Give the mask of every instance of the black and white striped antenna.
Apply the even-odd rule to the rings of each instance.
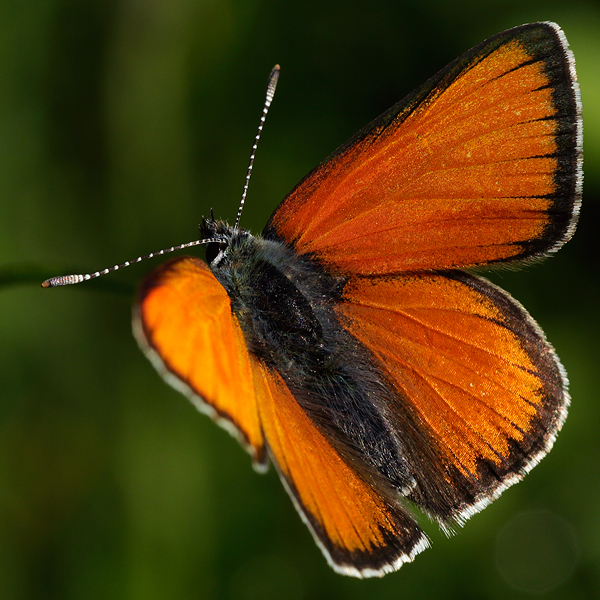
[[[55,287],[75,284],[93,279],[154,257],[159,256],[183,249],[213,242],[227,241],[224,239],[218,238],[209,238],[190,242],[175,246],[139,257],[134,260],[125,262],[93,273],[83,274],[75,274],[71,275],[54,277],[46,280],[42,283],[42,288]]]
[[[257,146],[262,133],[263,126],[268,112],[273,99],[280,72],[280,65],[275,65],[270,74],[267,89],[265,102],[259,125],[252,149],[241,199],[234,227],[237,230],[239,223],[247,194],[250,179],[252,172]]]
[[[45,280],[41,286],[45,288],[71,285],[96,278],[151,258],[194,246],[217,242],[227,242],[226,238],[217,237],[198,240],[178,245],[139,257],[134,260],[125,262],[93,273],[68,275],[55,277]],[[270,74],[267,89],[266,98],[257,132],[252,149],[240,204],[235,223],[235,228],[237,230],[247,193],[257,147],[269,108],[273,99],[281,67],[277,64],[272,70]]]

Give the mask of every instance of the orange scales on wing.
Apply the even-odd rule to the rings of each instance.
[[[252,359],[261,422],[271,455],[297,504],[308,520],[319,542],[334,556],[339,553],[347,559],[337,557],[336,563],[342,564],[348,561],[349,554],[356,553],[368,555],[390,544],[390,538],[408,544],[414,534],[418,538],[423,536],[412,519],[387,502],[375,488],[363,480],[339,455],[299,405],[277,372],[269,369],[258,360]],[[426,547],[425,536],[418,548],[419,552]],[[401,530],[406,537],[400,538]]]
[[[500,306],[465,284],[439,275],[417,275],[375,280],[358,278],[349,282],[344,291],[345,303],[340,305],[338,312],[351,332],[371,350],[400,394],[431,432],[450,461],[465,475],[476,476],[479,462],[484,459],[499,464],[510,457],[511,442],[521,443],[538,411],[542,410],[543,369],[522,345],[520,337],[508,326]]]
[[[272,225],[280,236],[293,243],[298,253],[314,253],[322,262],[346,272],[363,273],[452,268],[508,259],[523,251],[519,243],[541,237],[548,222],[549,195],[555,190],[553,178],[557,167],[555,138],[556,124],[552,117],[556,112],[543,61],[526,64],[531,58],[518,41],[509,42],[467,69],[447,87],[433,91],[413,110],[409,104],[387,127],[379,127],[313,172],[293,191],[273,217]]]
[[[161,265],[144,284],[140,309],[146,337],[154,351],[159,354],[167,370],[191,389],[186,392],[199,396],[202,401],[215,409],[217,415],[231,422],[242,434],[256,461],[263,462],[264,440],[260,424],[251,368],[244,338],[236,318],[232,315],[229,297],[204,262],[195,258],[185,257],[173,259]]]

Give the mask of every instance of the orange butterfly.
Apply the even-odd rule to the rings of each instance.
[[[521,26],[497,35],[468,51],[361,131],[303,179],[275,210],[261,237],[209,218],[200,226],[208,264],[194,257],[172,258],[144,281],[133,320],[138,342],[167,381],[190,397],[193,403],[239,437],[261,471],[272,460],[295,505],[333,569],[362,578],[393,572],[428,546],[428,540],[408,510],[412,505],[448,530],[477,513],[530,470],[548,452],[565,419],[569,400],[565,370],[538,325],[518,302],[486,280],[463,269],[535,259],[558,250],[573,234],[581,196],[581,109],[573,59],[562,30],[552,22]],[[43,285],[71,283],[57,278]]]

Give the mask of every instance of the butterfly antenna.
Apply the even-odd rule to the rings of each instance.
[[[194,246],[217,242],[226,242],[226,240],[218,237],[199,240],[175,246],[139,257],[132,261],[128,261],[97,272],[85,274],[77,274],[55,277],[45,280],[42,284],[43,288],[71,285],[96,278],[151,258]],[[270,74],[267,89],[266,98],[257,133],[253,145],[240,204],[235,224],[235,229],[237,229],[239,223],[247,192],[258,142],[260,138],[265,120],[274,95],[280,71],[280,65],[275,65]]]
[[[140,262],[144,260],[170,253],[179,250],[199,245],[217,242],[226,242],[226,240],[218,237],[215,238],[201,239],[175,246],[139,257],[134,260],[113,266],[97,272],[85,274],[75,274],[71,275],[54,277],[46,280],[41,284],[43,288],[55,287],[75,284],[102,276],[107,274]]]
[[[237,229],[247,194],[250,179],[251,175],[258,142],[261,136],[264,123],[269,109],[273,99],[280,72],[280,65],[275,65],[270,74],[267,89],[265,102],[262,113],[257,133],[253,145],[248,167],[244,186],[242,196],[237,215],[234,228]]]

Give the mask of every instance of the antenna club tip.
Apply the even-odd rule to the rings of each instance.
[[[274,93],[274,89],[280,74],[280,65],[276,64],[271,71],[269,78],[268,93],[272,99]]]
[[[63,276],[55,277],[45,280],[42,284],[43,288],[64,286],[76,284],[81,282],[91,277],[80,275],[69,275],[67,276]]]

